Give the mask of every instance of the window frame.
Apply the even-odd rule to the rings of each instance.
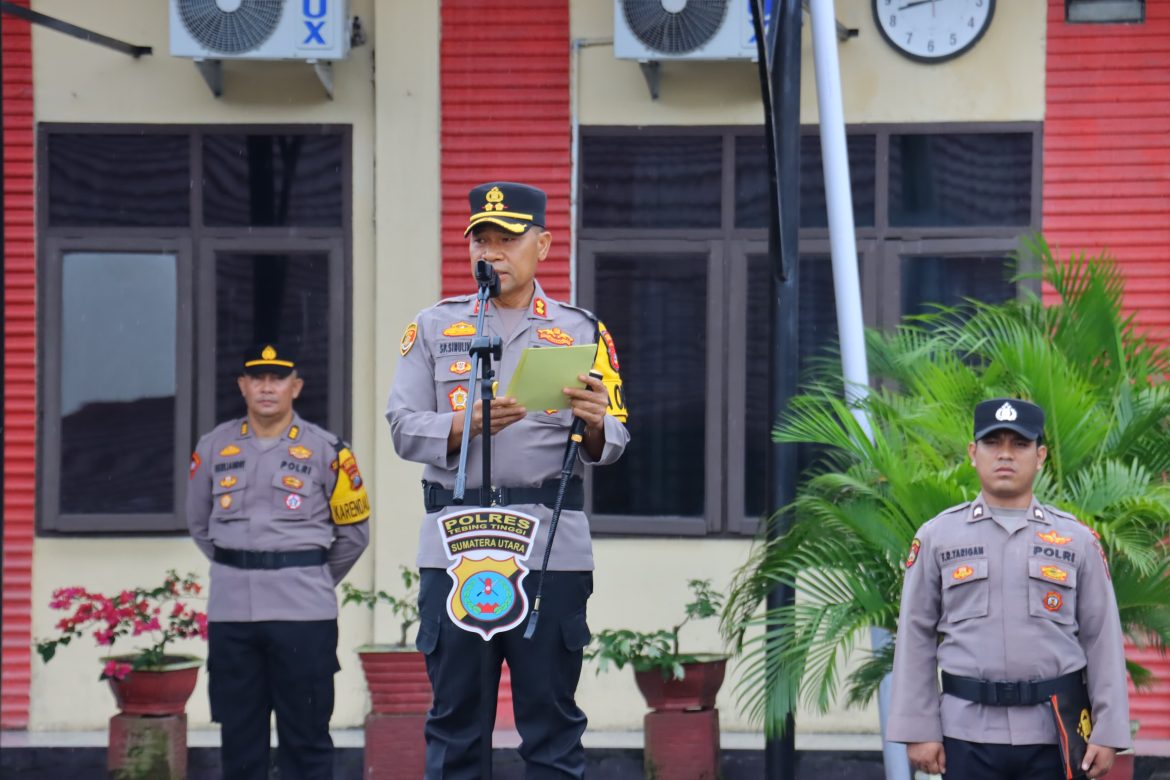
[[[865,326],[889,328],[900,320],[901,284],[899,263],[901,255],[1007,253],[1019,247],[1021,238],[1041,230],[1043,125],[1042,121],[953,123],[884,123],[847,126],[846,134],[874,136],[874,225],[855,228]],[[711,247],[712,278],[717,278],[725,294],[718,300],[708,299],[708,351],[717,348],[716,362],[708,357],[707,451],[704,455],[704,483],[707,488],[706,517],[595,515],[592,511],[592,481],[586,477],[586,505],[593,533],[603,535],[740,537],[757,533],[759,520],[744,513],[744,434],[742,418],[746,387],[746,313],[731,302],[742,299],[747,283],[747,255],[767,250],[767,228],[736,228],[735,142],[738,137],[762,135],[763,126],[606,126],[582,126],[581,135],[722,136],[723,142],[720,228],[593,228],[582,226],[580,209],[574,225],[576,300],[604,317],[604,305],[596,302],[595,259],[599,252],[665,251],[663,247],[678,245],[683,252],[705,242]],[[1030,224],[1019,226],[982,226],[896,227],[889,223],[890,136],[910,134],[979,134],[1027,133],[1032,135]],[[831,255],[828,227],[800,228],[799,249],[800,255]],[[1039,293],[1039,281],[1025,280],[1017,288]],[[801,135],[819,135],[817,125],[801,125]],[[712,511],[711,484],[720,497]],[[581,176],[579,189],[587,184]]]
[[[36,227],[39,313],[37,392],[43,410],[36,439],[38,474],[36,523],[38,535],[186,534],[184,510],[189,456],[197,439],[221,421],[214,420],[215,297],[214,251],[254,251],[264,253],[325,252],[329,259],[329,377],[328,421],[315,421],[348,439],[352,428],[352,372],[345,368],[352,365],[353,236],[353,126],[348,124],[131,124],[101,124],[38,122],[35,173],[42,185],[36,194]],[[116,252],[121,251],[175,251],[180,263],[177,291],[181,328],[177,333],[175,504],[173,514],[60,514],[60,441],[61,359],[62,251]],[[187,225],[161,227],[56,226],[49,224],[51,137],[62,134],[99,135],[186,135],[189,146],[190,185]],[[340,144],[341,225],[332,227],[207,227],[203,225],[203,136],[210,134],[333,135]]]

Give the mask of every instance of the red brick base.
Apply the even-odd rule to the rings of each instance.
[[[644,717],[644,767],[646,776],[661,780],[715,780],[719,775],[719,722],[717,708],[695,711],[654,711]]]
[[[371,713],[365,718],[364,780],[391,780],[395,778],[418,778],[423,776],[425,765],[425,746],[424,727],[426,719],[426,714],[379,714]]]
[[[107,757],[107,769],[111,777],[142,778],[166,778],[170,780],[184,780],[187,776],[187,715],[141,716],[119,714],[110,718]]]

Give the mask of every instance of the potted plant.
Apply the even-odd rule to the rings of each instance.
[[[59,588],[53,592],[50,608],[69,613],[56,624],[57,636],[37,642],[36,649],[46,664],[56,657],[58,649],[91,632],[98,646],[112,650],[120,638],[137,638],[145,644],[132,652],[105,655],[99,679],[108,681],[120,712],[110,719],[107,767],[110,777],[186,777],[187,760],[185,705],[195,687],[202,658],[170,651],[171,642],[182,639],[207,639],[207,614],[191,605],[203,590],[194,573],[181,577],[171,569],[160,586],[153,588],[134,587],[109,596],[80,587]]]
[[[727,655],[712,653],[683,653],[680,648],[680,632],[688,622],[718,616],[723,604],[722,595],[713,589],[710,580],[693,579],[687,582],[694,598],[685,606],[682,620],[670,628],[647,632],[628,629],[606,629],[596,635],[586,653],[586,658],[598,660],[598,674],[612,665],[619,669],[631,665],[637,686],[651,710],[644,718],[644,767],[647,777],[685,776],[699,778],[718,777],[719,739],[718,716],[715,701],[725,675]]]
[[[389,608],[399,627],[397,642],[389,644],[368,644],[357,648],[370,695],[372,709],[365,719],[364,730],[365,734],[364,777],[368,779],[423,775],[425,766],[424,720],[432,702],[432,693],[423,655],[407,642],[410,630],[419,620],[417,597],[420,574],[415,570],[400,565],[400,573],[403,589],[399,596],[385,590],[361,589],[348,582],[342,583],[342,605],[353,604],[373,609],[380,604]]]
[[[1038,500],[1072,512],[1098,534],[1109,562],[1123,628],[1132,643],[1170,646],[1170,483],[1165,478],[1170,461],[1170,396],[1164,378],[1170,370],[1170,347],[1145,339],[1122,309],[1122,277],[1107,256],[1057,263],[1041,240],[1034,245],[1044,280],[1060,299],[1048,307],[1037,297],[994,305],[976,302],[910,319],[891,334],[869,333],[870,371],[877,387],[860,405],[870,423],[867,433],[844,401],[840,379],[824,372],[793,400],[776,430],[777,441],[817,445],[819,455],[798,486],[790,530],[758,547],[732,583],[723,622],[725,637],[742,640],[747,629],[764,628],[761,638],[746,640],[741,691],[751,714],[762,721],[768,734],[779,732],[801,697],[811,706],[825,710],[844,686],[849,704],[866,704],[892,667],[893,642],[876,649],[846,677],[842,668],[850,651],[875,627],[895,634],[905,557],[916,527],[943,509],[974,497],[980,488],[976,472],[965,464],[971,408],[986,396],[1022,394],[1045,408],[1048,462],[1034,488]],[[797,603],[761,614],[759,604],[777,584],[796,588],[802,596]],[[1148,681],[1150,672],[1130,661],[1130,676],[1139,687]]]

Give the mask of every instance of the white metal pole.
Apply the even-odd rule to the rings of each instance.
[[[856,404],[868,395],[869,381],[865,346],[860,287],[841,90],[834,0],[809,0],[824,176],[826,189],[834,286],[846,400],[853,409],[854,418],[872,440],[872,431],[867,415]],[[879,709],[886,780],[907,780],[911,775],[905,747],[885,740],[889,703],[889,676],[879,688]],[[890,637],[886,630],[874,628],[871,632],[871,643],[875,649],[889,643]]]

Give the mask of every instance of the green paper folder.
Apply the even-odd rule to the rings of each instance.
[[[569,398],[562,392],[565,387],[583,386],[577,376],[587,374],[595,359],[597,344],[578,346],[538,348],[531,347],[524,349],[512,378],[504,395],[513,397],[530,412],[569,408]]]

